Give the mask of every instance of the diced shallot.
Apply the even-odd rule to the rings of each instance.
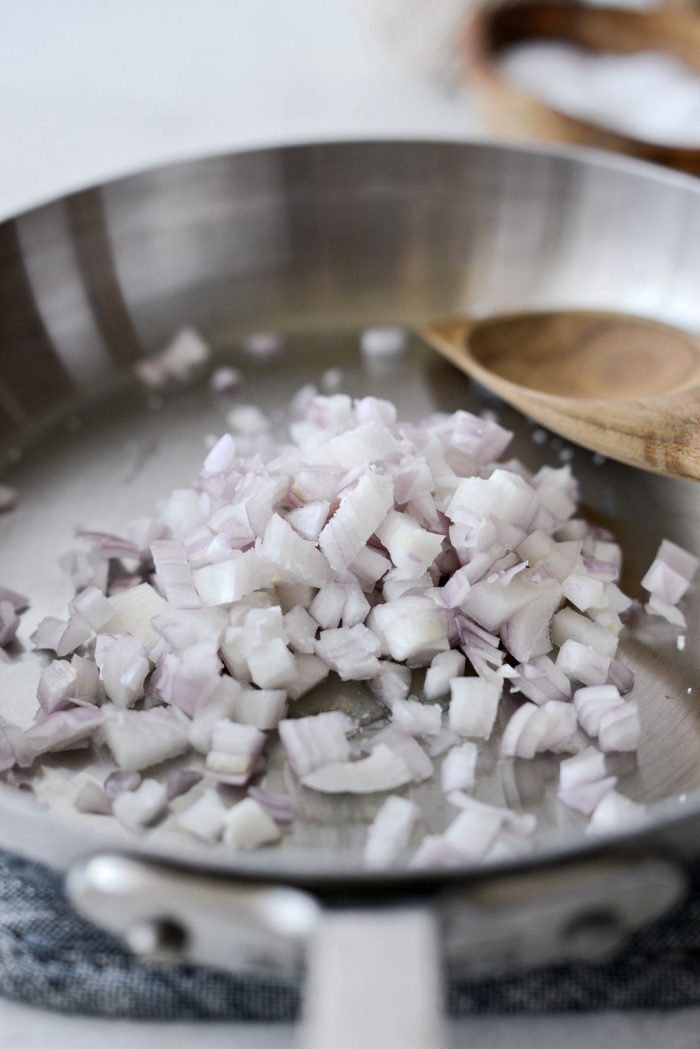
[[[99,679],[96,665],[92,662],[74,654],[71,661],[57,660],[51,663],[42,671],[37,691],[37,697],[43,709],[48,713],[69,705],[71,700],[84,700],[92,703],[96,700]]]
[[[333,570],[342,571],[360,555],[367,541],[374,533],[392,507],[394,499],[392,483],[390,479],[370,469],[360,479],[355,487],[341,498],[338,508],[320,533],[319,546]]]
[[[250,357],[263,361],[276,357],[284,352],[286,345],[285,337],[279,332],[260,331],[248,334],[242,339],[241,344],[243,351]]]
[[[618,706],[615,706],[603,713],[600,718],[598,730],[598,737],[599,745],[604,752],[626,752],[638,750],[641,728],[638,708],[636,702],[631,699]]]
[[[256,761],[265,745],[266,737],[262,731],[250,725],[245,725],[224,720],[220,720],[213,723],[210,740],[210,749],[206,759],[206,768],[222,779],[243,784],[249,779]]]
[[[576,715],[571,703],[552,700],[542,705],[539,709],[546,720],[546,728],[538,746],[538,752],[550,751],[548,752],[559,753],[574,749],[574,738],[576,731]]]
[[[570,679],[578,681],[588,686],[600,685],[607,681],[611,660],[610,656],[601,653],[590,646],[574,640],[567,640],[562,645],[556,658],[556,667],[567,675]]]
[[[280,831],[276,822],[260,804],[251,797],[247,797],[227,811],[224,820],[223,840],[225,844],[233,848],[246,849],[252,849],[263,845],[275,843],[280,837]]]
[[[458,853],[462,861],[472,862],[480,860],[486,853],[497,837],[503,823],[502,817],[498,811],[487,806],[479,806],[474,808],[462,810],[448,827],[444,834],[444,841]]]
[[[536,753],[549,750],[559,752],[568,748],[576,731],[576,713],[570,704],[557,701],[549,701],[541,706],[529,703],[524,704],[513,714],[504,731],[501,741],[501,753],[507,757],[533,758]]]
[[[637,828],[645,822],[647,817],[647,811],[645,806],[635,802],[612,789],[606,792],[593,811],[588,829],[590,834],[602,834],[623,832]]]
[[[97,729],[103,722],[103,712],[89,705],[53,712],[33,724],[23,735],[18,743],[17,763],[22,767],[31,765],[35,758],[46,753],[69,750],[87,745]]]
[[[322,587],[329,579],[330,571],[327,560],[313,542],[302,538],[296,533],[289,523],[277,514],[273,514],[265,530],[261,550],[264,556],[277,567],[279,575],[292,581]]]
[[[346,761],[351,753],[347,737],[348,733],[354,730],[355,724],[348,716],[340,711],[330,711],[312,716],[281,721],[278,726],[281,740],[287,760],[297,776],[301,778],[323,765]]]
[[[587,782],[578,783],[569,787],[560,787],[558,791],[557,796],[560,802],[570,808],[585,815],[589,816],[606,794],[615,789],[618,781],[616,776],[610,776],[604,778]]]
[[[29,598],[4,586],[0,586],[0,602],[9,602],[17,613],[20,614],[28,609],[30,605]]]
[[[144,682],[150,670],[150,662],[145,648],[141,642],[127,633],[113,637],[100,635],[96,652],[96,658],[103,686],[108,697],[119,707],[126,708],[131,706],[144,695]]]
[[[520,662],[526,662],[534,657],[544,655],[552,649],[552,638],[550,628],[554,614],[561,603],[561,593],[557,587],[551,587],[548,591],[518,610],[501,628],[503,643],[507,650]]]
[[[146,779],[132,792],[123,792],[114,798],[112,809],[114,816],[125,826],[131,830],[138,830],[154,822],[164,811],[167,804],[166,788],[155,779]]]
[[[441,786],[444,794],[449,794],[455,791],[470,791],[474,785],[478,750],[476,744],[470,742],[466,742],[449,750],[444,759],[441,769]]]
[[[81,616],[93,631],[101,630],[114,614],[114,609],[112,604],[97,587],[89,586],[80,592],[72,601],[70,607],[72,612]]]
[[[326,500],[315,500],[292,510],[285,516],[288,522],[302,538],[316,542],[329,517],[330,503]]]
[[[248,795],[261,805],[280,827],[288,827],[294,822],[294,810],[290,798],[285,795],[274,794],[258,786],[251,786],[248,790]]]
[[[670,568],[690,582],[692,581],[698,569],[700,562],[698,558],[669,540],[664,539],[661,543],[655,559],[662,561]]]
[[[393,790],[411,781],[412,777],[410,770],[403,760],[384,743],[375,747],[367,757],[354,761],[335,762],[323,765],[302,777],[302,783],[310,789],[324,793],[373,793]]]
[[[451,681],[463,675],[465,668],[465,656],[455,648],[435,655],[426,674],[425,679],[423,693],[426,699],[433,700],[445,695],[449,694]]]
[[[148,583],[144,583],[109,598],[113,611],[112,617],[99,628],[99,632],[110,634],[131,634],[149,648],[157,639],[157,635],[152,625],[152,621],[155,616],[166,615],[170,607]]]
[[[193,582],[192,568],[188,561],[187,550],[183,543],[170,540],[159,540],[151,544],[151,552],[156,570],[156,575],[169,604],[175,608],[195,608],[200,606],[201,602]]]
[[[685,625],[684,616],[672,608],[683,597],[696,573],[699,563],[697,558],[670,541],[663,539],[654,561],[640,583],[651,595],[647,609],[652,614],[661,616],[673,624],[681,627]]]
[[[428,755],[415,738],[408,734],[403,728],[396,724],[391,724],[375,735],[368,743],[365,749],[371,751],[379,746],[386,746],[399,757],[408,769],[414,782],[420,782],[430,778],[433,773],[433,764]]]
[[[191,769],[179,769],[169,775],[167,782],[167,798],[169,802],[187,793],[203,779],[203,773],[197,770]]]
[[[137,362],[134,371],[143,384],[152,389],[160,389],[171,381],[186,385],[196,372],[210,358],[211,350],[200,334],[192,328],[183,328],[176,333],[164,349]]]
[[[194,836],[209,842],[215,841],[221,836],[227,811],[218,792],[214,789],[207,789],[195,801],[183,811],[178,813],[177,820],[179,826]]]
[[[180,711],[173,708],[155,708],[150,710],[118,710],[105,717],[102,730],[104,739],[120,769],[130,771],[139,771],[183,753],[188,748],[188,720]]]
[[[364,855],[365,865],[370,868],[381,868],[392,864],[406,848],[420,816],[420,810],[417,804],[409,799],[394,794],[385,800],[368,829]]]
[[[564,672],[545,654],[534,659],[529,663],[518,666],[509,676],[511,692],[519,692],[536,704],[541,705],[549,700],[565,700],[571,698],[572,693],[571,682]]]
[[[501,688],[498,683],[486,681],[479,678],[462,677],[451,680],[451,697],[449,709],[449,728],[461,736],[483,739],[489,739],[493,730],[501,693]]]
[[[434,736],[440,731],[442,716],[441,706],[425,704],[415,699],[396,699],[392,705],[392,719],[408,733],[414,736]]]
[[[319,590],[316,596],[310,605],[309,612],[323,630],[337,628],[340,623],[344,608],[346,595],[345,588],[342,583],[336,582],[328,584]]]
[[[232,432],[211,439],[197,482],[167,494],[154,514],[136,517],[119,532],[80,531],[86,547],[64,560],[77,591],[64,617],[42,619],[31,640],[59,657],[41,672],[37,693],[42,709],[28,731],[0,722],[0,771],[19,777],[43,753],[105,744],[118,767],[101,786],[86,779],[75,802],[82,811],[109,813],[134,830],[151,824],[176,800],[173,823],[192,836],[243,850],[276,841],[295,816],[289,798],[249,785],[265,773],[265,748],[275,727],[294,776],[297,807],[330,804],[309,794],[372,794],[427,780],[434,774],[432,758],[442,755],[440,773],[445,802],[460,811],[444,833],[426,835],[412,865],[506,862],[531,849],[536,818],[481,803],[472,797],[478,754],[476,740],[491,738],[504,682],[526,699],[509,719],[499,743],[503,756],[521,758],[576,750],[582,729],[599,744],[561,762],[558,798],[566,806],[591,818],[592,834],[634,825],[645,810],[615,792],[616,777],[606,775],[605,752],[637,750],[640,732],[638,705],[619,696],[633,687],[634,673],[615,657],[625,620],[638,606],[617,587],[623,554],[610,532],[574,517],[579,489],[569,466],[531,471],[516,459],[498,463],[511,436],[490,413],[436,413],[416,425],[399,422],[394,404],[372,396],[359,399],[306,385],[292,400],[288,442],[277,440],[277,421],[252,404],[236,404],[226,418]],[[382,728],[350,742],[359,725],[339,709],[301,718],[287,717],[287,707],[332,674],[344,681],[365,683],[392,715]],[[696,557],[665,540],[644,579],[649,611],[682,628],[686,619],[678,607],[699,565]],[[365,861],[372,868],[395,861],[407,846],[420,811],[413,801],[393,795],[380,808],[366,838]],[[142,380],[155,385],[187,378],[210,352],[196,333],[183,331],[162,354],[139,363]],[[13,639],[26,598],[0,587],[0,645]],[[365,331],[362,349],[371,356],[392,356],[406,344],[403,331],[383,329]],[[168,788],[138,772],[177,757],[192,748],[206,759],[195,768],[161,769]],[[279,349],[281,336],[257,333],[246,344],[261,355]],[[426,668],[423,700],[409,697],[413,669]],[[213,388],[230,390],[241,378],[214,375]],[[448,728],[436,700],[449,694]],[[362,688],[346,688],[351,703]]]
[[[380,666],[378,657],[380,653],[380,645],[373,633],[363,625],[357,623],[354,627],[322,630],[316,645],[316,654],[343,680],[364,680],[372,678],[378,673]]]
[[[251,725],[261,730],[269,730],[275,728],[286,714],[287,704],[287,693],[283,690],[243,688],[232,702],[231,714],[234,720],[246,725]]]
[[[295,671],[295,662],[294,657],[281,638],[275,638],[251,652],[247,658],[248,665],[253,683],[263,689],[278,689],[294,679]]]
[[[617,687],[621,694],[626,694],[631,691],[634,686],[635,676],[633,671],[619,660],[614,659],[610,662],[607,682]]]
[[[407,698],[411,687],[411,672],[409,668],[403,665],[386,660],[380,660],[379,670],[375,676],[369,683],[371,689],[375,696],[386,706],[390,709],[396,700]]]
[[[210,748],[212,728],[218,720],[234,719],[234,714],[239,699],[243,691],[243,686],[237,681],[227,676],[222,676],[218,681],[214,690],[208,694],[206,701],[197,707],[189,724],[189,741],[192,747],[201,754],[207,754]]]
[[[620,707],[624,704],[617,688],[613,685],[607,685],[590,686],[579,689],[574,693],[573,704],[580,725],[587,734],[593,738],[599,735],[601,718],[610,711]]]
[[[573,756],[562,761],[560,766],[559,785],[561,789],[567,789],[582,783],[592,782],[606,776],[605,756],[593,746],[589,746],[584,750]]]
[[[429,738],[426,742],[426,748],[427,752],[430,757],[438,757],[453,747],[457,746],[459,742],[459,736],[447,727],[443,727],[436,735]]]
[[[212,374],[209,381],[209,386],[213,393],[220,396],[236,393],[242,385],[243,379],[241,372],[235,368],[227,366],[223,366],[215,370]]]
[[[307,654],[314,654],[316,635],[318,629],[318,624],[305,608],[300,605],[295,605],[284,615],[283,628],[292,649],[298,653]]]
[[[408,514],[391,511],[375,532],[389,553],[392,561],[406,579],[416,579],[429,569],[442,549],[443,536],[425,530]]]
[[[364,329],[360,339],[360,348],[364,356],[372,360],[390,361],[401,357],[405,354],[407,347],[407,335],[404,329],[398,327],[385,326]]]
[[[114,801],[107,791],[93,780],[86,780],[75,799],[75,806],[78,811],[83,813],[101,815],[111,815]]]
[[[426,835],[412,858],[410,866],[414,868],[453,867],[463,864],[464,859],[460,852],[449,843],[443,834],[436,835]]]
[[[325,662],[314,655],[299,654],[295,658],[295,676],[292,682],[287,683],[286,690],[290,699],[296,700],[313,689],[328,677],[329,669]]]
[[[256,547],[243,552],[232,550],[232,558],[195,569],[192,574],[195,588],[202,603],[206,606],[226,605],[238,601],[257,590],[265,588],[273,583],[274,572],[271,564]]]
[[[54,617],[45,617],[40,622],[30,637],[30,639],[35,648],[41,650],[50,650],[56,652],[58,648],[66,626],[65,622]]]
[[[141,777],[139,773],[134,771],[114,771],[107,776],[104,782],[104,789],[111,797],[115,797],[116,795],[125,791],[133,791],[138,787],[141,781]]]
[[[592,648],[599,653],[610,658],[614,657],[618,646],[618,639],[614,634],[572,609],[565,608],[552,617],[552,639],[556,645],[563,646],[567,641],[571,640]]]
[[[684,613],[674,605],[664,601],[655,594],[652,594],[648,602],[645,606],[646,611],[651,615],[659,616],[674,626],[685,629],[687,622]]]
[[[391,569],[391,562],[377,550],[365,545],[348,567],[361,584],[365,590],[370,589]]]
[[[439,608],[428,597],[408,595],[375,607],[372,614],[375,622],[386,644],[388,653],[397,662],[407,661],[417,663],[430,662],[436,653],[449,648],[449,621],[447,611]]]

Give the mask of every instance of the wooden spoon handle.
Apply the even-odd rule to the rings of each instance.
[[[616,460],[660,474],[700,480],[700,378],[676,392],[630,399],[569,398],[541,392],[509,381],[482,366],[472,355],[469,338],[475,326],[472,322],[461,320],[428,327],[421,333],[428,343],[456,366],[529,417],[577,444]]]

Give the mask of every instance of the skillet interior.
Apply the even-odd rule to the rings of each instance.
[[[23,619],[24,640],[42,614],[58,613],[69,594],[55,557],[71,546],[74,526],[117,527],[195,473],[205,434],[222,431],[224,411],[203,385],[178,393],[156,408],[128,377],[132,361],[161,344],[180,323],[195,323],[212,341],[219,356],[246,369],[245,398],[278,412],[297,388],[331,366],[343,368],[346,392],[392,397],[404,417],[417,418],[434,409],[494,409],[517,436],[511,451],[532,465],[555,461],[559,448],[534,444],[530,423],[485,397],[416,341],[402,367],[367,370],[357,352],[356,327],[375,319],[412,323],[478,308],[606,307],[644,313],[697,329],[700,325],[700,193],[691,181],[625,162],[484,146],[393,143],[290,148],[186,164],[90,190],[28,214],[0,228],[1,281],[0,422],[5,478],[21,490],[20,509],[0,521],[0,580],[34,596],[34,609]],[[623,791],[653,803],[660,817],[700,810],[700,721],[693,692],[700,658],[691,642],[679,653],[674,631],[659,621],[645,621],[623,651],[636,670],[644,733],[637,761],[619,759]],[[699,550],[698,490],[692,484],[657,478],[612,464],[597,467],[588,453],[577,449],[573,461],[589,514],[615,530],[627,554],[626,583],[632,594],[662,535]],[[366,821],[378,800],[328,802],[306,795],[296,830],[283,847],[246,860],[197,848],[160,832],[145,844],[150,849],[252,870],[356,871]],[[79,817],[70,810],[70,786],[63,813],[49,817],[3,787],[0,841],[60,865],[97,843],[127,841],[97,817]],[[579,822],[544,794],[556,779],[557,760],[498,763],[486,752],[477,797],[538,812],[543,854],[581,845]],[[28,720],[39,664],[33,653],[2,656],[2,712]],[[265,368],[245,360],[237,346],[242,331],[277,326],[294,333],[286,356]],[[417,791],[432,831],[450,818],[437,789],[423,786]],[[341,686],[344,699],[370,719],[377,710],[358,687]],[[700,602],[692,594],[686,603],[689,639],[696,637]]]

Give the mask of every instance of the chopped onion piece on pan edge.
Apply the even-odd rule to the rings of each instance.
[[[443,793],[448,795],[454,791],[467,791],[474,787],[478,749],[475,743],[466,742],[449,750],[443,761],[441,769],[441,782]]]
[[[275,842],[294,819],[291,801],[260,786],[269,735],[277,730],[289,768],[306,789],[324,793],[380,793],[428,780],[437,756],[446,801],[461,810],[445,830],[428,832],[412,864],[451,864],[517,856],[531,846],[535,818],[482,804],[467,793],[476,787],[477,744],[466,739],[490,739],[505,685],[520,704],[510,716],[499,742],[503,756],[530,759],[543,751],[572,752],[582,747],[582,731],[599,742],[561,763],[558,799],[590,820],[592,834],[636,824],[646,810],[616,792],[617,777],[606,775],[604,752],[636,750],[641,729],[637,703],[620,697],[634,688],[634,674],[616,655],[623,622],[638,605],[618,588],[622,551],[608,532],[575,517],[578,488],[569,466],[532,473],[517,460],[497,464],[511,437],[492,417],[438,413],[417,424],[400,423],[394,405],[371,396],[355,401],[338,391],[323,397],[307,386],[292,400],[289,444],[275,441],[271,422],[255,405],[238,405],[229,412],[230,433],[211,438],[197,485],[172,492],[155,513],[125,524],[123,535],[82,529],[77,537],[89,547],[63,559],[77,590],[64,619],[45,617],[31,637],[36,647],[57,653],[41,674],[37,693],[41,708],[28,731],[0,722],[0,771],[31,767],[43,754],[90,746],[106,747],[118,767],[101,785],[86,779],[75,802],[81,812],[113,814],[128,828],[141,829],[157,821],[174,801],[175,823],[198,839],[243,849]],[[338,709],[296,718],[293,703],[333,673],[343,682],[365,682],[387,710],[388,725],[356,742],[359,725]],[[686,619],[678,607],[698,568],[698,558],[665,539],[641,584],[650,594],[647,610],[682,628]],[[386,798],[369,830],[364,861],[372,868],[394,862],[404,851],[421,812],[414,801],[397,795]],[[182,331],[164,353],[139,365],[143,382],[185,381],[210,354],[198,333]],[[361,348],[368,357],[392,357],[405,351],[405,334],[397,329],[366,330]],[[13,640],[29,599],[0,587],[0,646]],[[196,752],[206,767],[166,769],[167,786],[138,772]],[[244,343],[247,351],[262,358],[283,348],[281,337],[259,332]],[[410,697],[413,671],[423,669],[425,701],[449,700],[449,709]],[[211,381],[217,393],[240,383],[236,369],[225,369]],[[248,797],[227,809],[226,789],[249,789]]]
[[[225,844],[231,847],[242,849],[252,849],[262,845],[271,844],[279,840],[281,833],[277,824],[265,808],[252,797],[248,797],[236,804],[225,814],[224,821],[223,839]]]
[[[160,783],[154,779],[145,779],[135,791],[121,793],[113,800],[113,812],[117,819],[129,829],[137,830],[153,822],[164,812],[167,802],[166,788]]]
[[[382,792],[395,789],[409,782],[412,778],[410,769],[402,758],[385,744],[379,744],[367,757],[354,761],[338,762],[326,764],[302,777],[302,783],[311,789],[325,793],[369,793]]]
[[[415,802],[397,795],[391,795],[381,806],[368,830],[365,848],[365,864],[371,868],[381,868],[394,862],[408,845],[412,833],[420,817],[420,808]]]

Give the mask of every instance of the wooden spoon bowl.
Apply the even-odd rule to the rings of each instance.
[[[700,148],[677,147],[648,142],[580,118],[571,117],[509,82],[500,73],[497,60],[500,52],[511,45],[530,40],[559,40],[589,50],[623,54],[644,51],[663,51],[678,58],[700,72],[700,15],[691,11],[669,10],[647,12],[610,8],[599,8],[575,3],[540,0],[522,2],[507,0],[478,8],[465,29],[465,43],[470,94],[476,103],[488,128],[499,136],[565,142],[612,150],[700,175]]]
[[[462,319],[431,326],[422,333],[430,345],[475,379],[533,419],[574,442],[606,456],[657,473],[700,480],[700,342],[690,334],[651,320],[598,311],[560,311],[510,315],[476,321]]]

